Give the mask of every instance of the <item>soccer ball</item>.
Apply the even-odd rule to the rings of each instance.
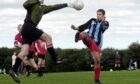
[[[114,69],[110,69],[110,72],[114,71],[112,70]]]
[[[84,8],[84,4],[82,0],[77,0],[73,3],[75,4],[74,7],[76,10],[82,10]]]

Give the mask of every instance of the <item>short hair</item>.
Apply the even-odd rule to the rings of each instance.
[[[97,12],[101,12],[104,16],[105,14],[105,10],[103,9],[98,9]]]
[[[24,25],[20,24],[16,27],[22,26]]]

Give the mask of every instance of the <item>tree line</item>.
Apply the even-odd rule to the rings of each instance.
[[[61,59],[65,59],[65,62],[63,64],[57,65],[53,65],[53,64],[48,53],[46,56],[46,71],[49,72],[62,72],[79,71],[89,71],[93,69],[89,66],[91,65],[90,59],[90,55],[89,50],[85,48],[81,49],[65,49],[57,48],[56,50],[55,48],[58,58]],[[112,48],[106,48],[102,50],[102,56],[101,63],[103,67],[102,71],[103,70],[109,70],[111,65],[114,65],[115,61],[114,63],[115,54],[116,50],[118,51],[121,57],[121,69],[125,69],[125,71],[128,67],[130,58],[131,59],[136,60],[138,64],[139,69],[140,67],[140,43],[138,42],[133,42],[132,45],[131,43],[127,49],[120,50],[116,49]],[[12,55],[14,51],[19,51],[19,49],[15,48],[11,48],[3,47],[1,48],[0,49],[0,68],[4,68],[8,71],[11,67],[12,63]]]

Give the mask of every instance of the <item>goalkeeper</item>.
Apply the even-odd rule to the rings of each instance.
[[[69,7],[73,8],[77,10],[81,10],[79,9],[79,5],[80,5],[82,1],[80,0],[76,0],[74,3],[70,2],[72,3],[68,3],[53,5],[43,5],[44,0],[27,0],[23,5],[26,10],[27,10],[27,14],[25,19],[24,21],[23,28],[21,32],[21,33],[23,37],[23,41],[22,45],[23,43],[21,50],[16,59],[15,65],[13,67],[9,72],[10,75],[13,79],[15,81],[18,83],[20,83],[20,81],[17,74],[18,73],[18,69],[25,56],[27,56],[28,55],[29,47],[32,43],[33,42],[38,39],[44,40],[47,44],[47,49],[54,63],[54,64],[61,63],[62,63],[62,61],[58,61],[57,58],[55,51],[53,47],[52,39],[51,36],[37,28],[37,26],[39,23],[43,15],[44,15],[50,12],[64,8]]]

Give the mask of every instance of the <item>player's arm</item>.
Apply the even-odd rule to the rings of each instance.
[[[50,5],[42,5],[42,9],[44,14],[57,10],[67,7],[68,7],[67,3],[65,3],[63,4]]]
[[[35,43],[35,47],[38,53],[40,53],[40,51],[38,47],[38,42],[36,41]]]
[[[73,25],[70,27],[74,30],[79,30],[77,31],[81,32],[87,29],[89,25],[93,19],[94,18],[91,19],[85,23],[81,25],[78,27],[77,27]]]
[[[39,4],[39,0],[26,0],[23,5],[24,8],[27,9],[28,9],[37,4]]]
[[[18,41],[17,36],[15,36],[14,43],[14,47],[21,47],[21,43]]]
[[[45,50],[47,50],[47,46],[46,41],[44,45]]]

